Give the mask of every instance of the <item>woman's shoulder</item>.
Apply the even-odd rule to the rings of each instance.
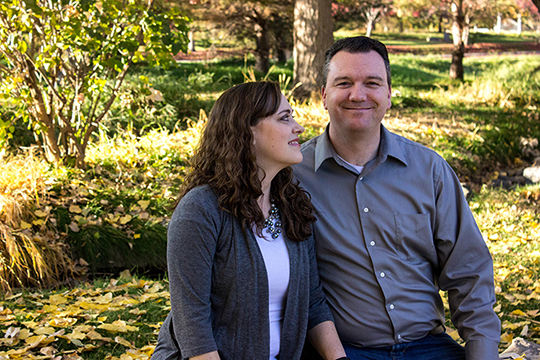
[[[210,185],[206,184],[205,185],[201,185],[194,188],[188,191],[183,197],[180,202],[194,202],[192,201],[200,202],[204,201],[211,202],[217,202],[218,197],[214,189]]]
[[[189,190],[180,200],[175,208],[173,216],[180,214],[189,214],[212,213],[218,215],[221,211],[218,202],[218,197],[214,190],[208,185],[201,185]]]

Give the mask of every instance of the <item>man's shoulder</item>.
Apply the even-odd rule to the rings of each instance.
[[[319,140],[319,138],[323,135],[319,135],[308,140],[306,142],[302,143],[301,148],[302,152],[306,151],[310,149],[314,149],[316,146]]]

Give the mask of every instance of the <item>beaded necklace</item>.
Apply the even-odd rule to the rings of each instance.
[[[282,231],[281,228],[282,224],[280,218],[279,211],[274,203],[274,199],[271,199],[271,208],[269,213],[269,217],[265,220],[263,224],[263,228],[271,235],[272,239],[277,239]]]

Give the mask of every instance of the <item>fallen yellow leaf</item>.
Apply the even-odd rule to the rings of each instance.
[[[114,340],[118,343],[124,346],[129,348],[133,348],[134,346],[129,342],[125,339],[121,337],[117,336],[116,336]]]
[[[65,297],[59,294],[54,294],[49,297],[49,301],[51,305],[56,305],[63,304],[68,302],[68,299]]]
[[[139,199],[138,204],[141,206],[142,210],[147,210],[145,209],[149,206],[150,202],[149,200],[140,200]]]
[[[65,327],[74,325],[77,321],[77,319],[73,318],[54,318],[49,321],[49,323],[51,326],[60,327]]]
[[[69,211],[73,213],[81,213],[82,211],[82,209],[77,205],[72,205],[69,207]]]
[[[40,226],[44,224],[45,222],[45,220],[43,219],[36,219],[38,220],[34,220],[32,223],[33,225]]]
[[[49,335],[53,334],[56,330],[54,328],[46,326],[41,326],[36,328],[35,327],[34,332],[38,335]]]
[[[123,332],[134,331],[138,331],[139,329],[138,327],[132,326],[126,324],[125,321],[120,320],[116,320],[118,321],[115,321],[111,324],[102,324],[98,326],[99,329],[103,329],[112,332]]]
[[[49,214],[41,210],[37,210],[33,213],[37,216],[40,217],[45,217]]]
[[[501,335],[501,341],[505,342],[506,343],[511,343],[513,339],[513,334],[509,333],[503,333],[505,334]]]
[[[120,216],[119,222],[123,225],[124,225],[131,221],[132,219],[131,215],[127,214],[125,216],[121,217]]]

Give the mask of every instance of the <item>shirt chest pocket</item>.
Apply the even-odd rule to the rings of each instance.
[[[396,247],[400,257],[404,260],[413,263],[424,262],[426,259],[431,262],[436,262],[437,257],[432,234],[429,214],[395,214],[396,238]]]

